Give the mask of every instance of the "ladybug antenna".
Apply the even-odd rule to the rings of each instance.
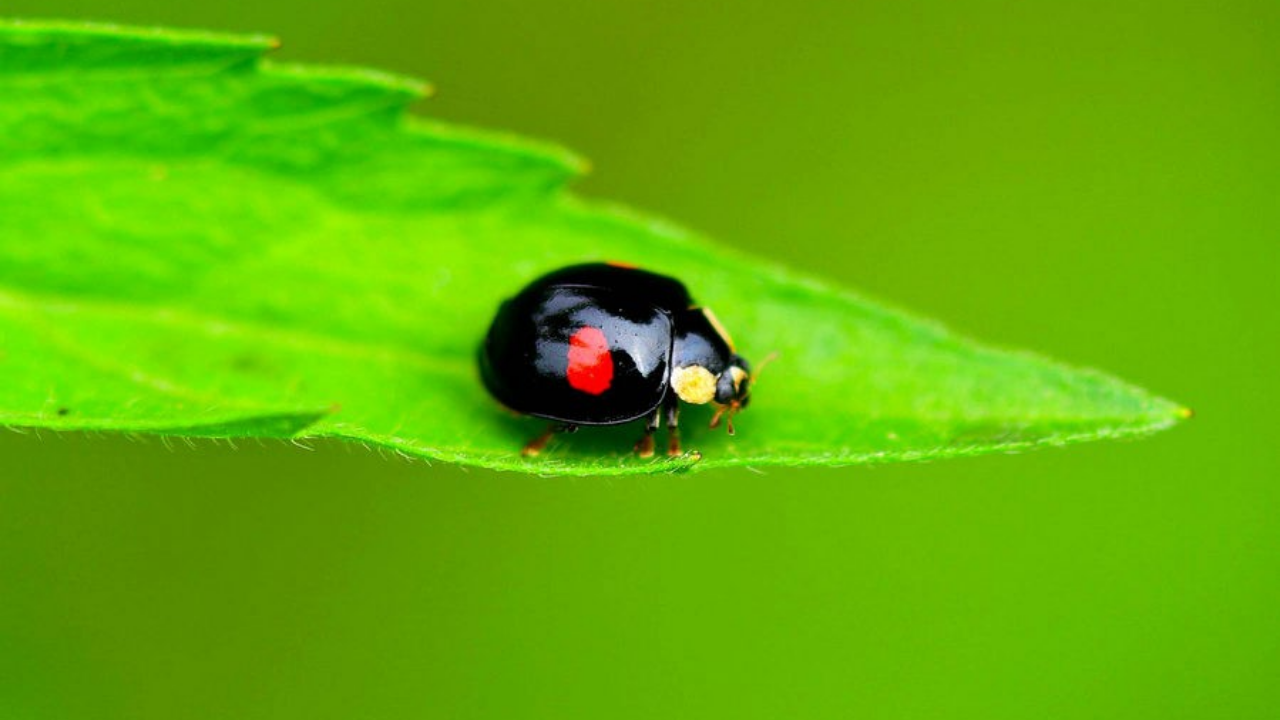
[[[750,376],[750,381],[753,386],[762,371],[767,365],[776,359],[780,354],[776,351],[772,351],[757,364]]]

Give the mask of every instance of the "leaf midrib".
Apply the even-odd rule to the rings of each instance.
[[[242,319],[197,312],[178,306],[155,307],[144,303],[111,301],[75,295],[32,293],[0,286],[0,310],[34,311],[51,315],[82,312],[100,317],[147,323],[213,335],[232,335],[248,340],[260,341],[289,349],[313,351],[318,353],[368,361],[409,366],[430,372],[457,375],[469,375],[472,368],[470,359],[444,360],[400,346],[352,340],[282,324],[278,325],[248,322]]]

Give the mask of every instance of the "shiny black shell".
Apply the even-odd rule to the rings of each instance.
[[[536,280],[501,305],[480,351],[481,378],[492,395],[513,411],[574,425],[609,425],[625,423],[650,415],[667,400],[677,326],[693,304],[685,286],[674,279],[642,270],[606,264],[587,264],[562,268]],[[597,328],[607,345],[612,377],[601,392],[583,392],[569,384],[571,339],[584,328]]]

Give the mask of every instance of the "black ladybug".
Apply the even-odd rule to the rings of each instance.
[[[669,435],[668,455],[680,455],[678,424],[679,402],[717,405],[712,428],[747,405],[752,381],[749,364],[734,351],[732,342],[709,309],[696,307],[682,282],[622,264],[593,263],[562,268],[537,279],[500,307],[480,351],[480,371],[485,386],[499,402],[517,412],[553,420],[553,426],[525,446],[524,455],[536,455],[557,431],[571,432],[584,425],[617,425],[645,418],[645,432],[634,448],[642,458],[654,455],[653,434],[665,413]]]

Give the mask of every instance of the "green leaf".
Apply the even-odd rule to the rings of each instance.
[[[1178,406],[1097,372],[1072,369],[1031,355],[990,349],[842,290],[716,245],[666,223],[572,195],[563,189],[584,164],[564,150],[502,135],[470,131],[407,115],[406,107],[425,93],[421,83],[366,70],[281,65],[260,59],[275,43],[268,38],[66,24],[0,23],[0,377],[0,425],[214,437],[336,437],[385,446],[411,455],[485,467],[553,474],[614,474],[732,466],[832,465],[959,456],[1150,433],[1173,424],[1185,413]],[[556,443],[540,458],[524,461],[516,451],[542,424],[503,413],[483,392],[474,365],[475,350],[499,301],[542,271],[591,258],[629,261],[685,279],[699,300],[715,309],[749,359],[777,351],[733,437],[707,429],[708,408],[685,409],[685,439],[704,456],[641,461],[627,453],[638,427],[585,431]]]

